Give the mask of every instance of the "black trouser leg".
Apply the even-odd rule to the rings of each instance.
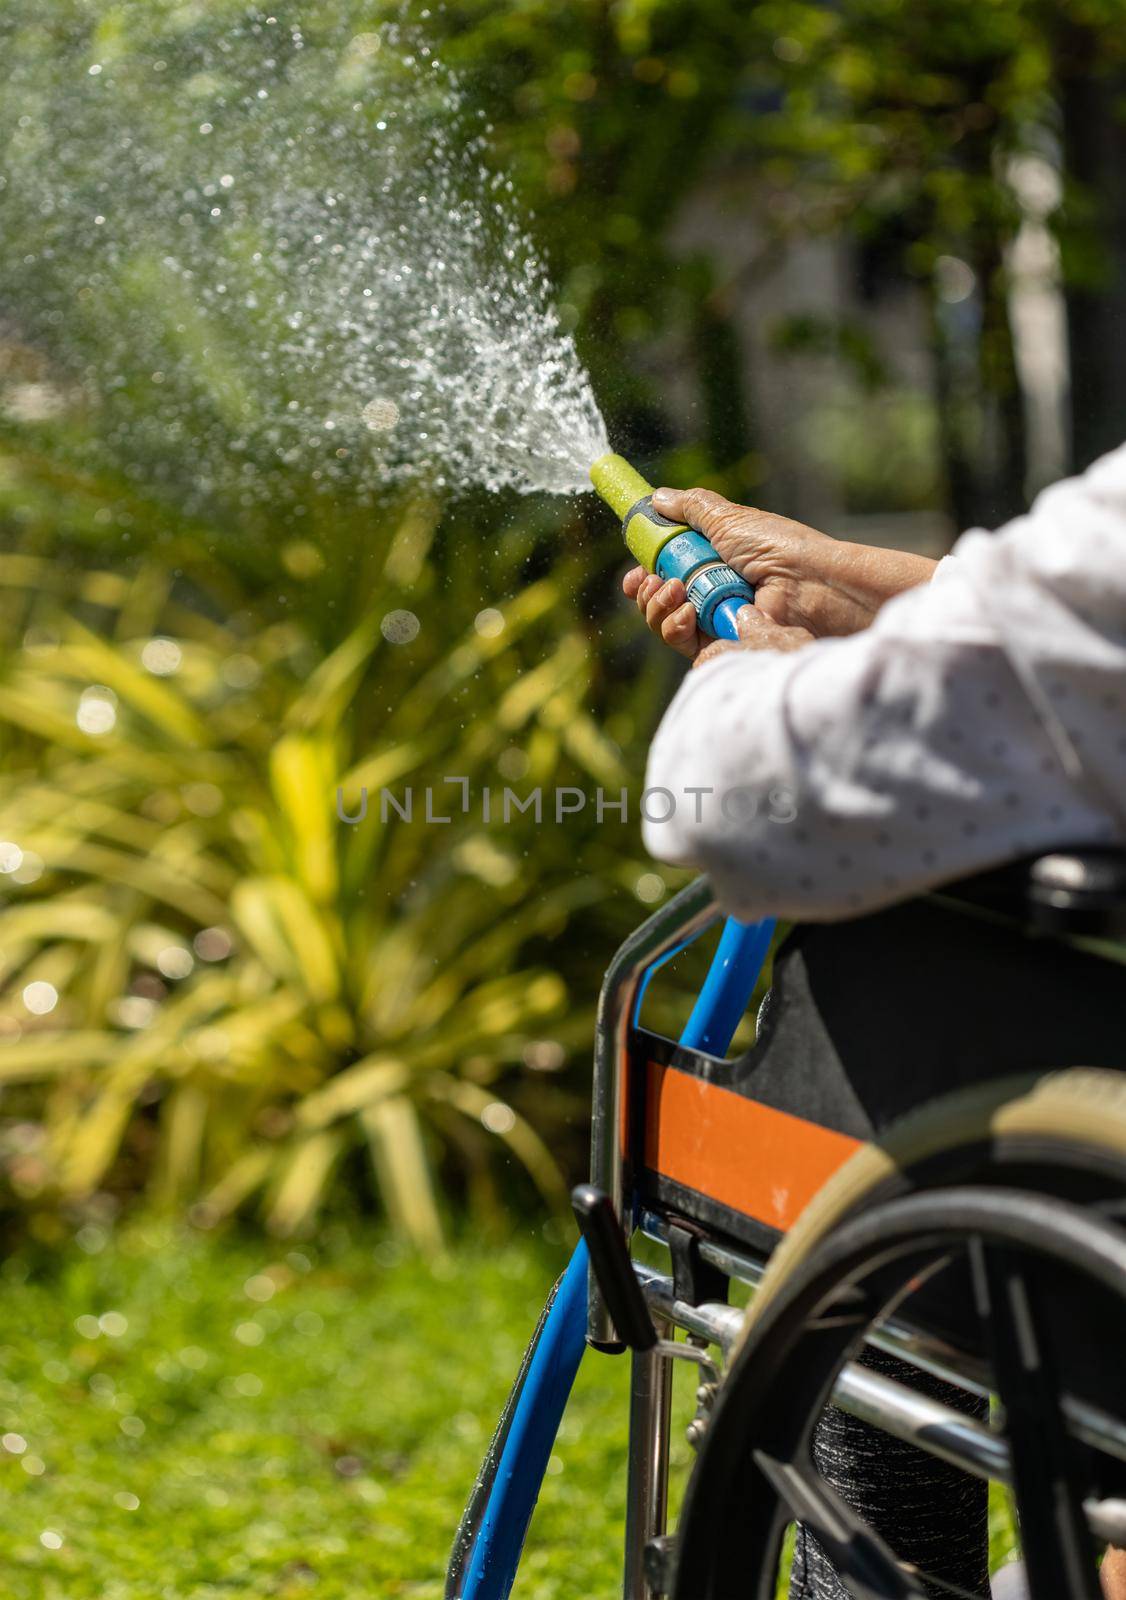
[[[945,1584],[972,1595],[988,1596],[988,1489],[985,1482],[830,1406],[817,1425],[813,1454],[818,1471],[882,1538],[896,1557],[918,1568],[929,1593],[946,1600]],[[790,1600],[847,1600],[847,1592],[817,1540],[800,1525],[796,1532],[790,1587]],[[987,1417],[988,1404],[881,1351],[869,1350],[861,1358],[863,1364],[981,1421]]]

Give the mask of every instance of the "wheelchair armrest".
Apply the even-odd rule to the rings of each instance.
[[[1079,846],[1016,859],[938,889],[938,896],[985,909],[1022,923],[1033,931],[1058,936],[1084,936],[1115,940],[1126,936],[1126,849],[1121,847]]]
[[[1126,849],[1088,847],[1079,849],[1057,851],[1033,859],[1028,866],[1026,898],[1033,926],[1042,931],[1110,938],[1126,935]]]

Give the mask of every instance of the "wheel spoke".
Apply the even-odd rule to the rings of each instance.
[[[1081,1449],[1070,1434],[1063,1417],[1053,1353],[1037,1313],[1037,1294],[1023,1257],[1011,1249],[974,1238],[969,1246],[979,1309],[991,1351],[998,1394],[1003,1405],[1013,1465],[1013,1486],[1031,1594],[1062,1600],[1100,1600],[1094,1550],[1083,1506],[1083,1462]]]
[[[775,1460],[762,1451],[755,1451],[754,1462],[796,1518],[819,1541],[854,1600],[926,1600],[926,1592],[868,1524],[824,1481],[810,1463],[804,1466]]]

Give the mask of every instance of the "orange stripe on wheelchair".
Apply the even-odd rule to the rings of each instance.
[[[778,1231],[788,1231],[814,1194],[859,1147],[861,1141],[746,1098],[730,1090],[659,1063],[648,1062],[644,1151],[646,1168]]]

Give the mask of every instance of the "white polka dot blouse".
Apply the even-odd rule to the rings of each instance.
[[[1124,445],[1079,477],[1056,484],[1038,496],[1030,512],[994,532],[964,533],[929,583],[887,602],[868,629],[849,637],[822,639],[794,652],[729,651],[688,674],[659,727],[648,763],[645,843],[654,857],[707,871],[726,910],[747,920],[769,914],[819,921],[851,916],[1017,856],[1060,846],[1126,841],[1126,450]]]

